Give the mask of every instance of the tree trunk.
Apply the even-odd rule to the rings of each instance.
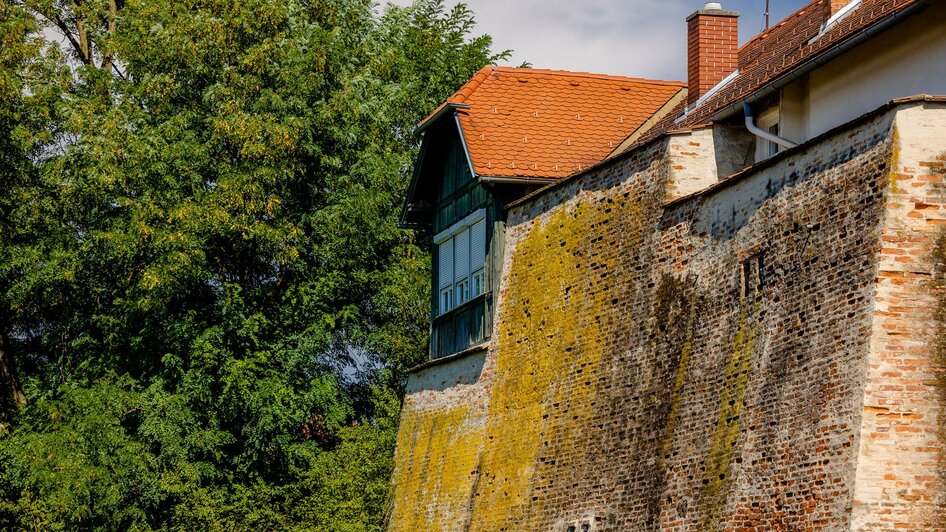
[[[76,23],[76,31],[78,35],[80,48],[79,52],[82,57],[83,62],[88,65],[93,65],[92,59],[91,46],[83,22],[80,17]]]
[[[117,0],[108,0],[108,11],[107,28],[109,37],[113,39],[116,29],[117,7]],[[110,52],[104,56],[101,67],[105,71],[110,75],[112,74],[113,64],[113,59]]]
[[[7,336],[5,332],[0,332],[0,380],[10,395],[9,396],[16,409],[19,409],[26,405],[26,399],[18,378],[16,372],[13,358],[8,346]]]

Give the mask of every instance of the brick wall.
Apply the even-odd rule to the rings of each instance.
[[[946,528],[946,513],[944,509],[943,410],[946,388],[943,371],[943,323],[937,313],[943,300],[944,248],[936,245],[946,227],[946,184],[946,110],[916,105],[897,114],[892,176],[882,233],[882,247],[869,355],[868,381],[864,390],[863,411],[854,516],[854,527],[861,530],[941,530]]]
[[[930,110],[911,107],[889,112],[694,195],[672,200],[691,178],[713,144],[703,135],[667,139],[554,189],[510,212],[497,330],[476,383],[414,390],[406,400],[399,434],[391,530],[565,530],[587,524],[590,530],[770,530],[908,526],[934,530],[942,515],[940,392],[935,353],[916,334],[934,330],[938,291],[930,281],[935,260],[903,268],[929,254],[938,226],[943,159],[930,154],[929,129],[918,129]],[[910,233],[922,214],[922,235]]]
[[[826,19],[835,14],[845,7],[845,6],[854,0],[825,0],[826,15]]]

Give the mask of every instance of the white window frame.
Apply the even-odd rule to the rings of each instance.
[[[436,315],[440,316],[485,293],[485,266],[479,266],[477,270],[472,272],[468,271],[458,277],[456,257],[452,265],[454,272],[450,283],[445,285],[444,280],[440,278],[443,272],[437,271],[438,279],[437,286],[439,293]],[[440,251],[439,247],[466,231],[470,231],[479,221],[485,224],[486,214],[486,209],[479,209],[433,237],[433,241],[439,256]],[[473,251],[469,249],[466,263],[468,270],[473,262]],[[472,237],[467,238],[468,245],[472,245]],[[481,253],[487,254],[487,250],[483,249]]]
[[[453,285],[451,284],[450,286],[443,288],[440,292],[440,298],[438,304],[438,309],[447,308],[452,308],[456,307],[453,305],[454,297]],[[441,314],[444,312],[438,312]]]
[[[485,267],[479,269],[471,274],[471,298],[477,297],[485,293]]]
[[[456,293],[454,309],[455,308],[467,302],[471,299],[470,284],[470,276],[458,280],[455,284],[455,295]]]
[[[780,117],[780,106],[775,106],[766,110],[759,115],[755,122],[759,128],[772,133],[777,136],[781,136]],[[756,137],[755,161],[760,162],[769,158],[777,154],[782,148],[776,143],[760,137]]]

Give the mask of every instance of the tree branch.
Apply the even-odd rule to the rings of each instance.
[[[53,23],[60,29],[71,44],[73,48],[77,53],[84,64],[89,65],[91,60],[83,51],[82,43],[74,37],[68,27],[58,14],[54,16]]]
[[[15,408],[19,409],[26,405],[26,399],[21,385],[17,376],[14,359],[8,347],[7,337],[5,332],[0,331],[0,379],[7,390],[8,396]]]
[[[117,6],[117,0],[108,0],[108,10],[107,29],[109,37],[114,36],[116,30]],[[113,58],[110,52],[103,59],[101,68],[104,70],[109,71],[113,69]],[[115,72],[119,72],[116,68]]]
[[[69,42],[71,46],[78,55],[84,64],[90,64],[91,59],[87,54],[83,52],[83,47],[81,43],[75,36],[68,26],[58,13],[53,13],[47,12],[33,5],[29,2],[24,1],[19,3],[23,8],[32,12],[57,28]]]
[[[123,80],[127,82],[128,80],[127,76],[113,63],[112,66],[112,70]]]

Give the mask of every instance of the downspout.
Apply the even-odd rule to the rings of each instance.
[[[744,102],[743,106],[745,117],[745,124],[747,129],[756,136],[763,139],[774,143],[787,149],[793,148],[797,146],[797,144],[777,135],[771,133],[762,129],[755,125],[752,113],[751,107],[748,102]]]

